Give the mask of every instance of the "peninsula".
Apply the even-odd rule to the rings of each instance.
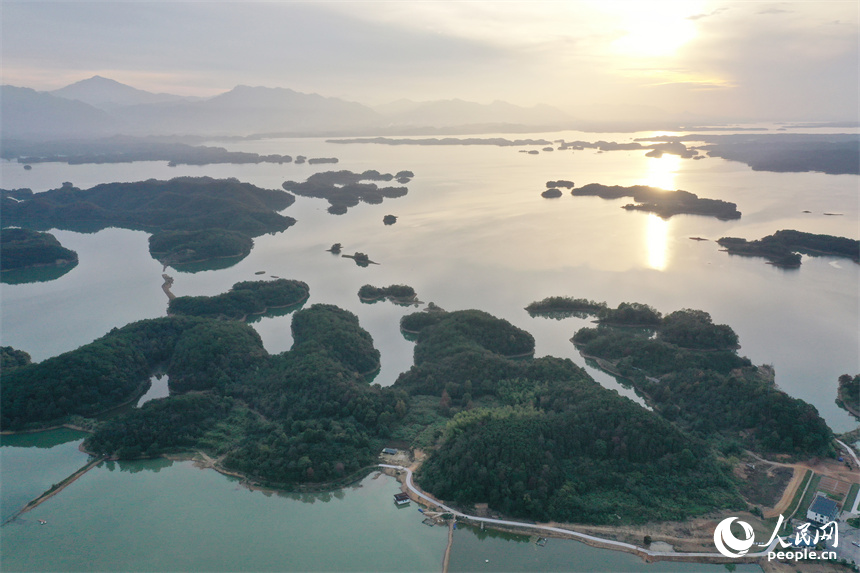
[[[0,232],[0,270],[4,273],[41,267],[60,267],[66,272],[78,264],[78,256],[76,252],[63,247],[53,234],[20,228],[3,228]]]

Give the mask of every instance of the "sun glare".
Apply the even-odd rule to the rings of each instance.
[[[647,167],[648,171],[641,184],[666,190],[676,190],[675,179],[682,160],[678,155],[665,154],[659,158],[648,158]]]
[[[617,12],[622,21],[621,25],[624,35],[613,42],[612,48],[622,56],[637,58],[662,57],[674,55],[678,49],[695,38],[697,34],[696,23],[688,17],[698,12],[700,2],[691,2],[664,1],[660,2],[626,2],[613,5],[612,10]]]
[[[669,222],[650,212],[647,220],[646,229],[647,266],[653,269],[661,271],[666,269],[668,261],[668,248]]]

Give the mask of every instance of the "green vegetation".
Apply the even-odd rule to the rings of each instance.
[[[849,374],[844,374],[839,377],[839,383],[837,395],[837,404],[854,415],[860,417],[860,373],[852,378]]]
[[[513,360],[503,355],[533,352],[532,336],[504,321],[478,311],[418,313],[404,317],[402,324],[419,330],[414,367],[400,376],[394,386],[413,395],[407,429],[401,436],[424,446],[441,432],[440,416],[453,416],[442,433],[440,447],[425,463],[419,476],[421,486],[442,498],[464,504],[483,503],[508,514],[532,519],[602,523],[639,522],[654,519],[676,519],[717,508],[740,507],[741,502],[723,471],[703,444],[658,416],[600,386],[571,361],[554,358]],[[417,422],[425,422],[430,433],[422,432]]]
[[[175,298],[170,301],[168,308],[169,314],[243,320],[252,315],[262,314],[271,309],[295,306],[304,302],[309,297],[309,287],[305,282],[285,279],[272,280],[235,283],[229,292],[213,296],[184,296]]]
[[[661,324],[661,314],[652,307],[648,305],[639,303],[630,303],[622,302],[614,310],[605,306],[598,314],[600,322],[605,324],[635,326],[655,326]]]
[[[771,369],[754,367],[749,360],[736,355],[737,337],[729,326],[712,324],[710,316],[702,311],[683,310],[669,314],[655,326],[657,337],[629,329],[605,327],[579,329],[572,339],[583,354],[597,357],[607,361],[641,393],[646,396],[658,412],[684,429],[705,438],[722,434],[745,441],[750,448],[806,456],[831,454],[832,433],[813,406],[782,392],[774,386]]]
[[[152,254],[169,264],[229,256],[241,256],[249,251],[252,237],[285,230],[296,221],[277,213],[294,203],[295,197],[283,191],[263,189],[234,179],[222,179],[182,177],[166,181],[150,180],[131,183],[109,183],[82,190],[67,182],[60,188],[17,200],[7,193],[3,194],[0,215],[1,225],[44,226],[76,230],[96,231],[111,226],[152,231],[155,235],[150,245]]]
[[[354,207],[361,201],[371,204],[381,204],[384,198],[397,198],[407,194],[408,189],[404,187],[380,187],[367,181],[391,181],[395,176],[388,174],[382,174],[374,170],[369,170],[359,174],[344,170],[335,172],[324,172],[313,174],[303,183],[289,181],[283,182],[283,188],[300,196],[326,199],[331,204],[327,211],[332,214],[345,214],[349,207]],[[397,178],[405,178],[404,172],[399,172]]]
[[[149,246],[150,254],[156,259],[166,265],[175,266],[202,261],[218,258],[238,257],[243,258],[249,254],[253,246],[253,238],[239,232],[216,229],[207,229],[198,231],[163,231],[151,236],[149,240]]]
[[[632,197],[638,204],[626,204],[623,209],[652,212],[663,218],[669,218],[674,215],[685,214],[712,216],[722,220],[740,219],[741,214],[737,209],[736,204],[719,200],[700,198],[694,194],[683,190],[669,191],[641,185],[628,187],[610,186],[593,183],[572,190],[573,196],[596,196],[606,199],[615,199],[625,197]]]
[[[398,304],[411,305],[417,303],[417,295],[412,287],[405,285],[391,285],[387,287],[375,287],[368,284],[361,287],[358,292],[358,296],[362,302],[375,302],[386,298]]]
[[[860,484],[852,484],[845,498],[845,500],[842,506],[844,510],[850,510],[853,506],[857,497],[858,493],[860,493]],[[857,519],[857,523],[854,527],[860,528],[860,518],[855,518]]]
[[[294,315],[292,350],[278,355],[267,354],[257,333],[243,322],[180,316],[141,321],[113,331],[96,341],[64,355],[3,373],[2,426],[4,430],[41,427],[70,420],[74,415],[92,416],[135,398],[156,366],[164,367],[170,378],[171,396],[121,413],[100,424],[85,444],[91,452],[129,458],[200,448],[224,458],[224,466],[270,484],[287,485],[303,482],[326,482],[341,478],[373,463],[383,442],[391,437],[391,431],[408,412],[408,396],[401,391],[370,386],[363,374],[379,366],[379,354],[353,314],[330,305],[315,305]]]
[[[787,514],[787,520],[790,520],[794,516],[798,509],[804,493],[807,487],[807,485],[815,474],[812,470],[806,470],[803,478],[797,488],[790,504],[786,510]]]
[[[11,271],[43,266],[58,266],[65,267],[69,270],[78,263],[78,256],[76,252],[61,246],[60,242],[51,233],[45,233],[19,228],[5,228],[0,231],[0,271]]]
[[[596,315],[607,308],[606,303],[600,302],[600,303],[586,299],[575,299],[571,297],[552,296],[539,301],[530,303],[525,309],[532,317],[538,316],[559,319],[574,316],[581,318],[591,315]]]
[[[18,430],[43,427],[62,422],[72,415],[93,416],[131,400],[141,391],[156,365],[168,362],[174,348],[185,332],[200,324],[200,319],[183,317],[146,320],[130,324],[77,349],[43,361],[2,372],[3,391],[0,395],[0,426],[4,430]]]
[[[7,372],[12,369],[27,365],[31,363],[31,358],[28,353],[9,346],[2,346],[0,349],[0,370]]]
[[[815,256],[821,255],[845,257],[860,263],[860,241],[835,236],[814,234],[790,230],[780,230],[773,234],[758,240],[750,241],[741,238],[723,237],[717,241],[722,246],[731,254],[745,256],[755,256],[767,258],[772,265],[783,267],[799,267],[801,263],[801,257],[799,253]]]

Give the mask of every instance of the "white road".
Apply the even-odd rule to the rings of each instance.
[[[595,542],[608,547],[653,557],[709,558],[724,561],[727,558],[718,553],[692,552],[666,552],[654,551],[631,544],[589,535],[562,528],[531,523],[479,517],[466,514],[449,507],[419,491],[414,485],[411,470],[402,466],[379,464],[379,467],[401,470],[407,473],[406,486],[415,495],[433,505],[440,507],[453,515],[484,523],[534,529],[572,536],[578,539]],[[778,542],[776,537],[765,550],[755,553],[749,553],[738,560],[743,561],[760,557],[766,557],[768,552],[773,551]]]

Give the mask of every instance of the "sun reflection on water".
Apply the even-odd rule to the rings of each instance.
[[[647,220],[646,227],[647,264],[650,268],[661,271],[666,269],[668,261],[668,239],[670,222],[662,219],[657,215],[650,213]]]
[[[682,160],[678,155],[665,154],[659,158],[648,158],[647,166],[648,170],[642,184],[666,190],[676,190],[675,179]]]

